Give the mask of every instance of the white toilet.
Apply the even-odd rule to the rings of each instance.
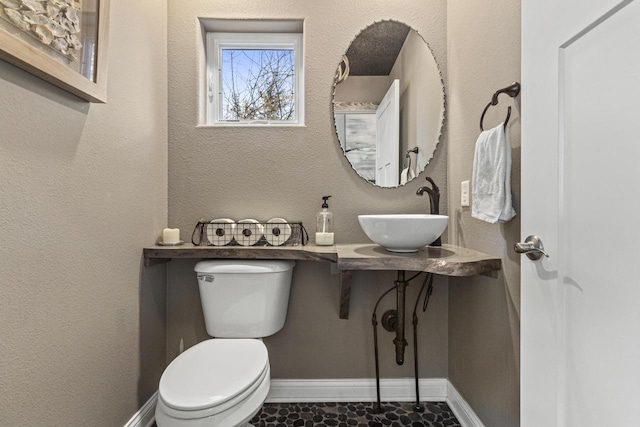
[[[204,341],[188,349],[171,362],[161,377],[155,416],[158,427],[232,427],[245,426],[262,407],[270,387],[270,369],[267,349],[260,338],[274,334],[283,327],[286,316],[294,261],[226,260],[209,260],[197,262],[196,269],[207,333],[215,338]]]

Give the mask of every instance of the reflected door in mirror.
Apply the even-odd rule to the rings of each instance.
[[[399,183],[399,155],[400,143],[399,98],[399,79],[394,80],[382,101],[376,111],[376,184],[385,187],[396,187]]]

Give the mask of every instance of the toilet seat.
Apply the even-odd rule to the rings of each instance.
[[[164,411],[171,417],[182,419],[191,419],[208,417],[222,412],[238,404],[249,397],[259,387],[269,380],[269,366],[267,349],[261,341],[254,339],[211,339],[202,342],[184,352],[171,363],[162,375],[159,388],[159,399]]]

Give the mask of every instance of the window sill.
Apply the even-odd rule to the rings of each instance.
[[[220,123],[216,124],[204,124],[196,125],[196,128],[227,128],[231,127],[242,128],[306,128],[306,124],[274,124],[276,123],[268,124],[260,124],[226,123]]]

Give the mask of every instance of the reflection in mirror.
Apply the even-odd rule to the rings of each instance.
[[[335,126],[339,141],[344,153],[354,170],[364,179],[380,187],[395,187],[405,184],[424,170],[433,156],[441,134],[444,118],[444,88],[441,75],[434,57],[427,43],[417,32],[405,24],[394,21],[381,21],[370,25],[357,35],[347,50],[337,70],[333,102]]]

